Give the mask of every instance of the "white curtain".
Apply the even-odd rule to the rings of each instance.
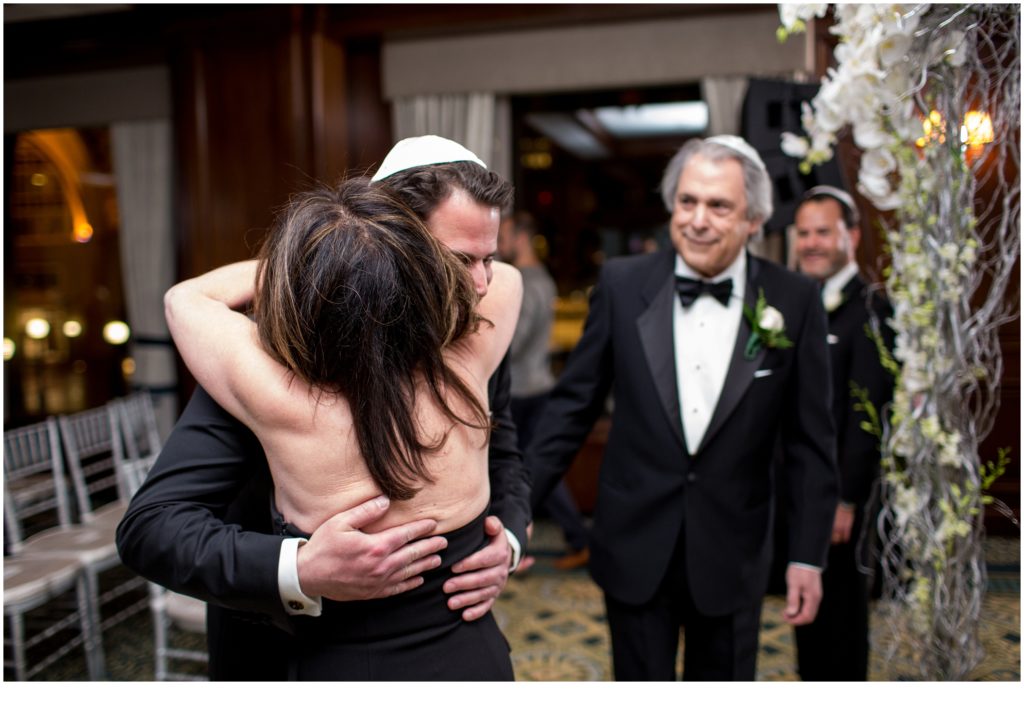
[[[172,344],[163,313],[163,294],[175,281],[175,249],[172,237],[172,154],[170,121],[161,119],[150,121],[126,122],[111,125],[111,135],[120,222],[120,247],[122,274],[129,324],[132,330],[132,356],[135,362],[134,385],[139,389],[146,389],[152,392],[162,438],[166,438],[177,417],[177,372]]]
[[[701,80],[702,95],[709,108],[709,122],[707,132],[708,136],[725,134],[740,135],[743,102],[748,88],[748,79],[744,77],[706,77]],[[747,248],[751,253],[781,263],[785,261],[785,237],[776,235],[767,235],[760,231],[749,242]]]
[[[475,92],[463,94],[420,95],[395,98],[393,106],[393,128],[395,141],[408,137],[433,134],[454,140],[472,151],[493,170],[507,179],[511,179],[511,118],[508,98],[490,93]]]
[[[708,136],[727,134],[739,135],[741,120],[741,112],[743,101],[747,91],[748,81],[747,77],[706,77],[701,79],[701,88],[703,97],[709,108],[709,123],[707,132]]]

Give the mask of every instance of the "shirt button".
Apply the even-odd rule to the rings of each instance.
[[[304,605],[299,601],[291,600],[288,605],[291,609],[296,611],[300,611],[304,609]]]
[[[695,483],[698,479],[698,475],[694,472],[689,472],[686,478],[689,483]]]

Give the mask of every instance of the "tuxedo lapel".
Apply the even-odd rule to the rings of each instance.
[[[707,430],[701,442],[700,449],[707,445],[724,424],[739,403],[753,379],[767,350],[762,344],[752,359],[746,358],[745,353],[752,330],[744,314],[738,329],[731,360],[722,391]],[[755,309],[758,293],[757,279],[760,267],[756,258],[748,254],[747,263],[747,278],[744,296],[744,304],[751,309]]]
[[[855,301],[860,303],[864,302],[862,289],[865,285],[865,283],[858,274],[848,281],[841,291],[841,301],[839,305],[829,313],[829,319],[835,313],[842,309],[847,305]]]
[[[674,434],[685,449],[679,405],[673,334],[673,308],[675,297],[675,288],[672,267],[675,253],[673,249],[670,255],[661,258],[641,291],[642,298],[648,305],[646,309],[635,321],[642,348],[656,388],[659,401],[668,416]]]

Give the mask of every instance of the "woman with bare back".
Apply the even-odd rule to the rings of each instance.
[[[423,586],[387,599],[356,602],[326,601],[321,618],[297,617],[289,663],[293,679],[401,680],[513,679],[507,644],[490,615],[468,623],[447,607],[442,586],[451,565],[486,544],[482,526],[489,500],[487,449],[490,425],[486,383],[508,349],[521,302],[521,280],[514,268],[496,262],[488,294],[480,299],[462,261],[431,235],[413,211],[365,179],[351,179],[334,188],[324,188],[292,198],[255,260],[229,265],[172,287],[164,301],[172,336],[191,372],[216,401],[254,431],[267,455],[274,482],[274,522],[289,535],[309,534],[334,514],[381,494],[392,500],[391,510],[374,528],[382,529],[420,518],[432,518],[448,543],[439,568],[426,572]],[[254,321],[243,313],[252,301]]]

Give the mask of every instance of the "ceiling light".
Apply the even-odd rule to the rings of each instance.
[[[687,102],[657,103],[620,107],[603,107],[593,110],[596,117],[604,128],[612,135],[619,138],[631,138],[701,133],[707,129],[709,117],[707,104],[702,101],[685,101]]]
[[[527,123],[536,130],[556,143],[563,149],[582,159],[591,160],[609,157],[609,151],[598,139],[571,115],[562,113],[532,113],[525,116]]]

